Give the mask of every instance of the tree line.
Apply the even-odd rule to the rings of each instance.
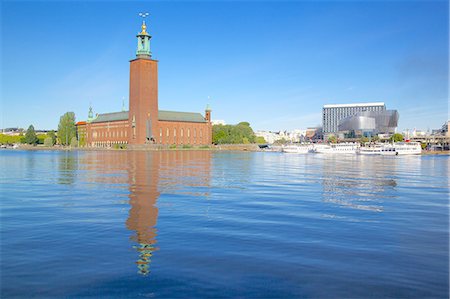
[[[36,134],[34,126],[30,125],[26,131],[25,134],[21,134],[13,136],[4,134],[0,134],[0,144],[13,144],[18,143],[34,145],[39,144],[43,144],[46,146],[52,146],[56,144],[66,145],[65,146],[69,145],[73,147],[78,145],[78,141],[76,135],[75,116],[74,112],[67,112],[60,117],[57,134],[54,130],[50,131],[46,134]]]
[[[264,137],[256,137],[253,130],[248,122],[241,122],[236,125],[213,125],[212,132],[212,140],[214,144],[238,144],[261,143],[265,143]]]

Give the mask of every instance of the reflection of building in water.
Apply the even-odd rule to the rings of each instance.
[[[181,192],[183,187],[195,187],[208,186],[210,174],[211,152],[207,151],[169,151],[151,152],[138,151],[134,152],[128,152],[128,169],[130,209],[126,225],[129,230],[134,231],[134,235],[130,238],[140,245],[134,246],[139,252],[139,257],[136,262],[138,269],[138,273],[146,275],[150,272],[150,263],[154,252],[158,249],[156,245],[158,209],[156,204],[161,192],[170,192],[174,190]]]
[[[384,157],[340,156],[326,157],[323,167],[323,199],[325,202],[332,203],[345,207],[361,210],[365,210],[379,212],[383,212],[383,199],[389,197],[388,191],[397,185],[394,179],[388,177],[395,172],[395,164],[393,164],[391,159],[383,159]]]
[[[129,152],[128,170],[129,176],[129,202],[131,206],[126,224],[127,228],[135,232],[131,239],[140,244],[134,247],[139,251],[139,258],[137,262],[140,273],[145,275],[149,273],[149,266],[153,252],[157,249],[155,248],[156,240],[156,226],[158,214],[158,210],[156,206],[156,202],[160,194],[158,191],[159,171],[159,165],[160,155],[156,153],[140,152]]]
[[[150,265],[152,257],[157,248],[157,229],[158,209],[156,204],[161,193],[173,194],[173,193],[193,195],[197,197],[209,196],[204,187],[210,187],[211,151],[102,151],[100,152],[87,152],[80,160],[80,170],[91,170],[83,174],[83,179],[88,183],[105,184],[109,188],[115,188],[120,189],[127,184],[130,208],[126,226],[132,233],[131,240],[137,243],[134,247],[139,253],[136,263],[140,274],[147,275],[150,271]],[[198,192],[199,188],[203,192]]]

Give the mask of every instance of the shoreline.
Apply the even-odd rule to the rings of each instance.
[[[130,148],[123,149],[95,147],[74,147],[76,148],[69,147],[55,146],[51,147],[39,146],[21,145],[17,148],[3,148],[1,149],[18,150],[41,151],[113,151],[237,151],[260,152],[267,152],[259,148],[258,144],[225,144],[223,145],[219,145],[183,147],[179,147],[161,146],[162,145],[154,146],[153,145],[147,146],[138,146]],[[450,155],[450,151],[426,151],[422,150],[421,155],[425,156],[430,155]]]

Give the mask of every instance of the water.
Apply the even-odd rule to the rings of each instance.
[[[413,156],[409,157],[296,155],[268,153],[190,151],[142,152],[110,151],[69,152],[58,151],[0,151],[1,212],[1,298],[100,298],[176,298],[200,298],[236,297],[245,298],[390,298],[447,298],[449,294],[449,180],[449,156]]]

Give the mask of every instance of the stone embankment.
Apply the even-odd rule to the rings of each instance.
[[[35,146],[22,144],[17,148],[24,150],[71,150],[94,151],[98,150],[103,151],[125,150],[150,151],[173,150],[201,150],[224,151],[260,151],[259,145],[255,144],[234,144],[212,145],[186,146],[163,145],[154,144],[138,145],[126,145],[126,148],[120,149],[121,148],[105,147],[65,147],[61,146],[47,147],[40,145]]]

